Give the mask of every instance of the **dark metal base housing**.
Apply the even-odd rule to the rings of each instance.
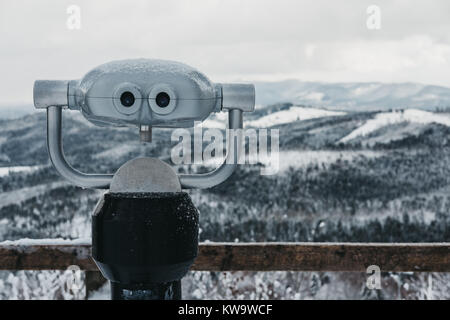
[[[198,249],[198,212],[187,193],[181,192],[173,193],[106,193],[97,206],[92,217],[92,256],[104,276],[111,282],[112,294],[113,299],[139,300],[144,299],[181,299],[181,289],[180,280],[188,271],[197,255]]]

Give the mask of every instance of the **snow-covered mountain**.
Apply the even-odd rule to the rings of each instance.
[[[260,175],[260,164],[239,166],[238,170],[226,183],[208,190],[191,190],[190,194],[202,216],[200,237],[202,241],[285,241],[428,242],[448,241],[450,202],[450,138],[450,114],[420,110],[355,112],[350,110],[335,111],[289,103],[281,103],[260,108],[245,116],[245,126],[272,127],[280,130],[280,171],[274,175]],[[101,193],[74,187],[61,179],[49,163],[45,142],[45,113],[37,112],[19,119],[0,121],[0,241],[27,238],[84,238],[90,236],[90,215]],[[65,153],[71,163],[84,172],[113,172],[128,159],[143,156],[169,158],[171,147],[170,130],[155,129],[152,144],[140,144],[136,128],[101,128],[91,125],[78,112],[64,112],[63,120]],[[226,278],[208,273],[189,273],[184,282],[185,298],[250,298],[255,290],[239,283],[267,283],[260,279],[268,274],[229,274]],[[55,272],[21,273],[0,272],[0,298],[71,298],[61,294],[61,284],[54,279],[65,279]],[[293,280],[302,275],[295,273],[280,273],[276,278],[279,297],[290,298],[289,292],[299,291],[292,283],[306,283],[305,288],[312,288],[309,282]],[[353,282],[347,291],[355,298],[368,298],[363,291],[364,281],[354,282],[345,276],[332,282],[338,287]],[[407,274],[411,297],[416,297],[427,283],[416,274]],[[448,298],[448,275],[439,283],[435,275],[433,287],[443,292],[436,296]],[[226,113],[218,113],[203,125],[221,127],[226,123]],[[231,282],[242,291],[237,294],[224,292],[212,292],[209,288],[226,288]],[[325,280],[317,288],[325,293],[337,291],[329,286]],[[268,297],[273,288],[258,289],[263,297]],[[315,298],[323,296],[315,292],[304,293],[306,297]],[[392,294],[383,298],[405,298]],[[323,277],[334,279],[332,274],[324,273]]]
[[[438,86],[418,84],[419,83],[395,83],[391,84],[385,83],[336,83],[304,82],[296,80],[288,80],[279,82],[256,82],[256,100],[257,104],[263,106],[283,102],[291,102],[295,104],[318,107],[336,110],[361,111],[366,111],[396,109],[413,108],[427,110],[434,110],[438,108],[450,108],[450,88]]]

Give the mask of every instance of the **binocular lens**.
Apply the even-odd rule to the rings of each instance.
[[[165,92],[161,92],[157,94],[156,99],[156,103],[160,108],[164,108],[168,106],[170,102],[170,96]]]
[[[120,98],[121,104],[126,107],[130,107],[134,104],[135,100],[133,93],[127,91],[123,93],[122,94]]]

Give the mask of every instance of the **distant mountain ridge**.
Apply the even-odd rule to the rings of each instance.
[[[31,105],[22,105],[8,106],[0,105],[0,119],[16,119],[32,113],[36,112],[36,109]]]
[[[283,102],[290,102],[294,104],[324,108],[333,110],[352,111],[383,111],[391,109],[406,109],[410,108],[434,111],[437,109],[445,109],[450,108],[450,88],[446,87],[413,83],[394,83],[390,84],[373,82],[363,83],[335,83],[305,82],[297,80],[287,80],[278,82],[256,82],[256,103],[263,106]]]

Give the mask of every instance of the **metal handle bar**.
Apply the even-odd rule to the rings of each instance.
[[[113,176],[112,174],[89,174],[83,173],[73,168],[67,161],[64,155],[62,140],[62,106],[49,106],[47,109],[47,142],[49,154],[52,164],[60,175],[75,185],[85,188],[89,188],[108,189]],[[211,172],[203,174],[185,174],[179,175],[180,182],[183,189],[192,189],[196,188],[200,189],[209,188],[219,184],[226,180],[235,170],[237,166],[239,153],[243,142],[241,137],[237,135],[237,144],[233,140],[233,133],[229,130],[227,153],[225,161],[220,167]],[[229,129],[243,129],[243,117],[242,110],[236,109],[229,109]],[[234,147],[231,153],[230,146]]]

